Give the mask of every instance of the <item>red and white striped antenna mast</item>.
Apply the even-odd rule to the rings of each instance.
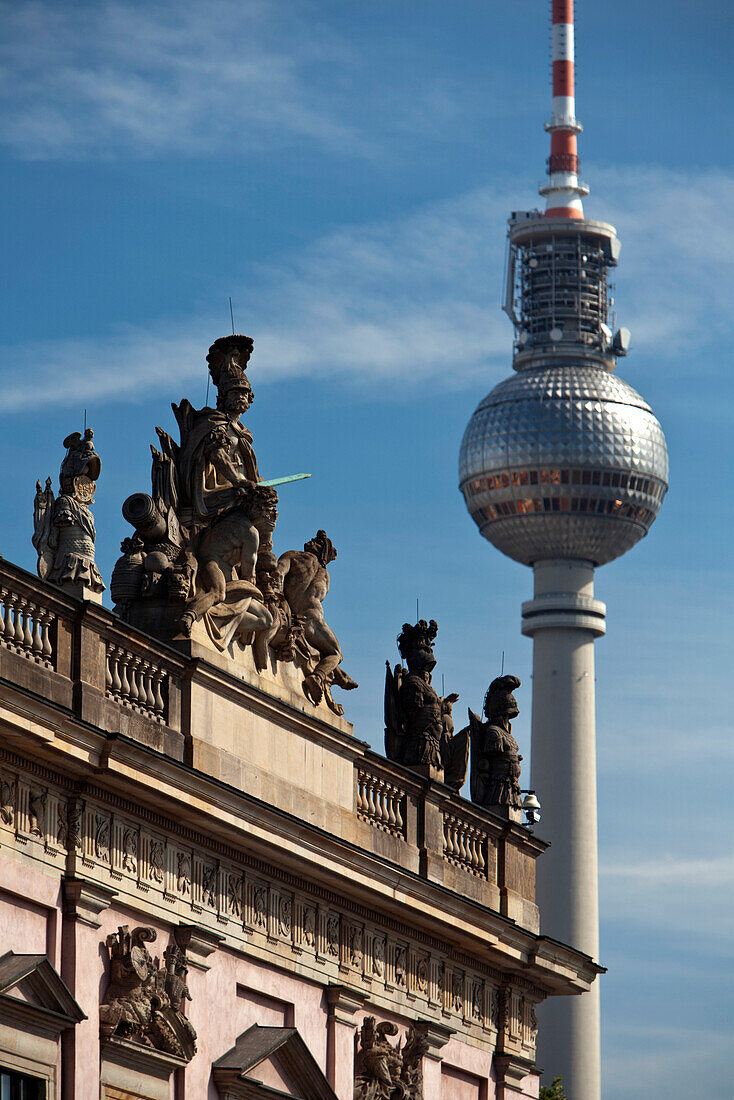
[[[552,59],[553,113],[545,128],[551,134],[551,148],[548,163],[548,182],[540,188],[540,194],[547,198],[545,217],[584,219],[582,199],[588,193],[588,188],[579,179],[579,161],[577,147],[577,134],[581,132],[582,125],[576,117],[574,67],[575,61],[574,38],[574,0],[552,0]]]

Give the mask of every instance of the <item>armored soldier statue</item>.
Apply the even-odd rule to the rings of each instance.
[[[408,667],[407,673],[401,664],[392,669],[387,661],[385,695],[385,734],[386,756],[409,767],[428,766],[444,771],[444,782],[458,790],[465,782],[468,760],[468,730],[454,736],[451,708],[458,699],[456,694],[441,698],[432,685],[431,674],[437,663],[432,649],[438,628],[435,621],[420,620],[415,626],[405,623],[397,640],[400,653]]]
[[[485,722],[469,709],[469,728],[471,739],[471,775],[470,784],[472,800],[486,808],[507,807],[516,810],[521,809],[521,795],[519,782],[521,771],[520,765],[522,758],[511,730],[511,721],[520,713],[513,693],[522,683],[517,677],[507,675],[496,678],[489,686],[484,701]]]

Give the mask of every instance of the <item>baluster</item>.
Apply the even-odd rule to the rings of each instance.
[[[139,703],[141,708],[147,716],[153,715],[149,705],[148,694],[149,665],[146,661],[141,661],[138,673]]]
[[[28,656],[32,655],[33,639],[30,623],[31,619],[31,605],[28,600],[24,600],[22,604],[22,645],[24,653]]]
[[[447,851],[449,858],[454,859],[458,851],[458,850],[455,840],[455,822],[453,817],[449,816],[446,820],[446,829]]]
[[[463,863],[469,863],[469,855],[467,846],[466,827],[462,822],[458,834],[460,851],[460,855],[459,857]]]
[[[149,712],[151,716],[154,716],[155,710],[155,697],[152,686],[153,680],[153,667],[146,661],[143,666],[143,685],[146,704],[146,708]]]
[[[154,709],[156,718],[162,722],[165,716],[165,705],[162,690],[162,685],[165,675],[163,671],[154,668],[153,676],[154,684]]]
[[[382,823],[385,829],[389,830],[389,811],[390,789],[389,785],[384,780],[380,780],[380,799],[381,817]]]
[[[111,694],[115,700],[120,701],[122,689],[122,683],[119,671],[120,659],[120,651],[114,646],[110,646],[110,653],[111,675]]]
[[[477,838],[477,844],[478,864],[479,872],[483,878],[486,873],[486,861],[484,855],[484,838],[480,833]]]
[[[371,777],[368,788],[368,795],[369,813],[372,818],[377,818],[378,814],[375,799],[375,792],[374,781]]]
[[[137,675],[140,659],[134,655],[130,655],[129,662],[128,678],[130,686],[130,702],[132,707],[137,708],[139,698],[138,681],[138,675]]]
[[[478,837],[476,832],[473,828],[469,834],[469,845],[470,863],[473,874],[477,872],[479,867],[478,846]]]
[[[395,823],[398,830],[402,833],[404,828],[404,823],[402,815],[402,793],[400,790],[396,790],[396,796],[394,802]]]
[[[397,820],[395,810],[395,804],[397,792],[395,786],[389,785],[387,789],[387,801],[388,823],[393,831],[397,823]]]
[[[5,590],[3,595],[4,603],[3,637],[6,644],[13,646],[15,638],[15,631],[13,621],[13,603],[14,599],[11,591]]]
[[[460,825],[455,816],[452,820],[452,837],[454,848],[454,857],[457,862],[461,862],[462,853],[461,846],[461,832]]]
[[[14,642],[17,652],[23,652],[23,642],[24,636],[22,620],[22,609],[23,601],[19,598],[15,600],[14,614]]]
[[[105,671],[105,695],[111,695],[112,680],[111,667],[113,647],[110,643],[107,643],[106,648]]]
[[[363,813],[365,802],[363,791],[363,773],[358,770],[356,792],[357,812],[359,814]]]
[[[378,816],[380,825],[385,825],[387,822],[386,799],[386,792],[384,780],[378,780],[376,784],[377,795],[376,798],[376,802],[378,810]]]
[[[44,661],[47,667],[52,668],[52,663],[53,651],[50,636],[51,625],[53,621],[52,613],[44,610],[41,614],[42,644],[42,653]]]
[[[42,660],[43,649],[41,631],[41,611],[34,606],[32,610],[33,629],[32,630],[32,651],[34,658],[38,661]]]
[[[128,664],[129,656],[124,650],[120,649],[118,651],[119,666],[121,685],[120,693],[122,702],[129,705],[130,685],[128,678]]]

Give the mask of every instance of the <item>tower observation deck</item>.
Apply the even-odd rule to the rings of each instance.
[[[523,633],[533,638],[532,783],[543,805],[543,836],[553,844],[538,873],[538,894],[544,932],[598,958],[598,879],[597,856],[594,639],[605,633],[605,605],[594,598],[594,569],[624,554],[646,535],[659,512],[668,487],[668,456],[663,430],[647,402],[614,372],[619,358],[628,354],[630,331],[615,327],[609,272],[617,266],[621,246],[613,226],[584,217],[582,201],[589,189],[580,182],[574,90],[573,1],[552,0],[553,104],[548,180],[541,188],[547,210],[514,212],[509,219],[505,310],[513,324],[513,375],[496,386],[479,404],[467,426],[460,450],[459,479],[467,508],[483,536],[505,555],[535,569],[535,598],[523,605]],[[539,1062],[551,1076],[561,1073],[569,1096],[592,1100],[601,1098],[598,987],[582,997],[544,1005],[539,1034]]]

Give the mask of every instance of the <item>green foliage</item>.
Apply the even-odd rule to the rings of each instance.
[[[553,1079],[551,1086],[541,1086],[539,1096],[539,1100],[568,1100],[568,1099],[562,1084],[562,1077],[558,1076]]]

